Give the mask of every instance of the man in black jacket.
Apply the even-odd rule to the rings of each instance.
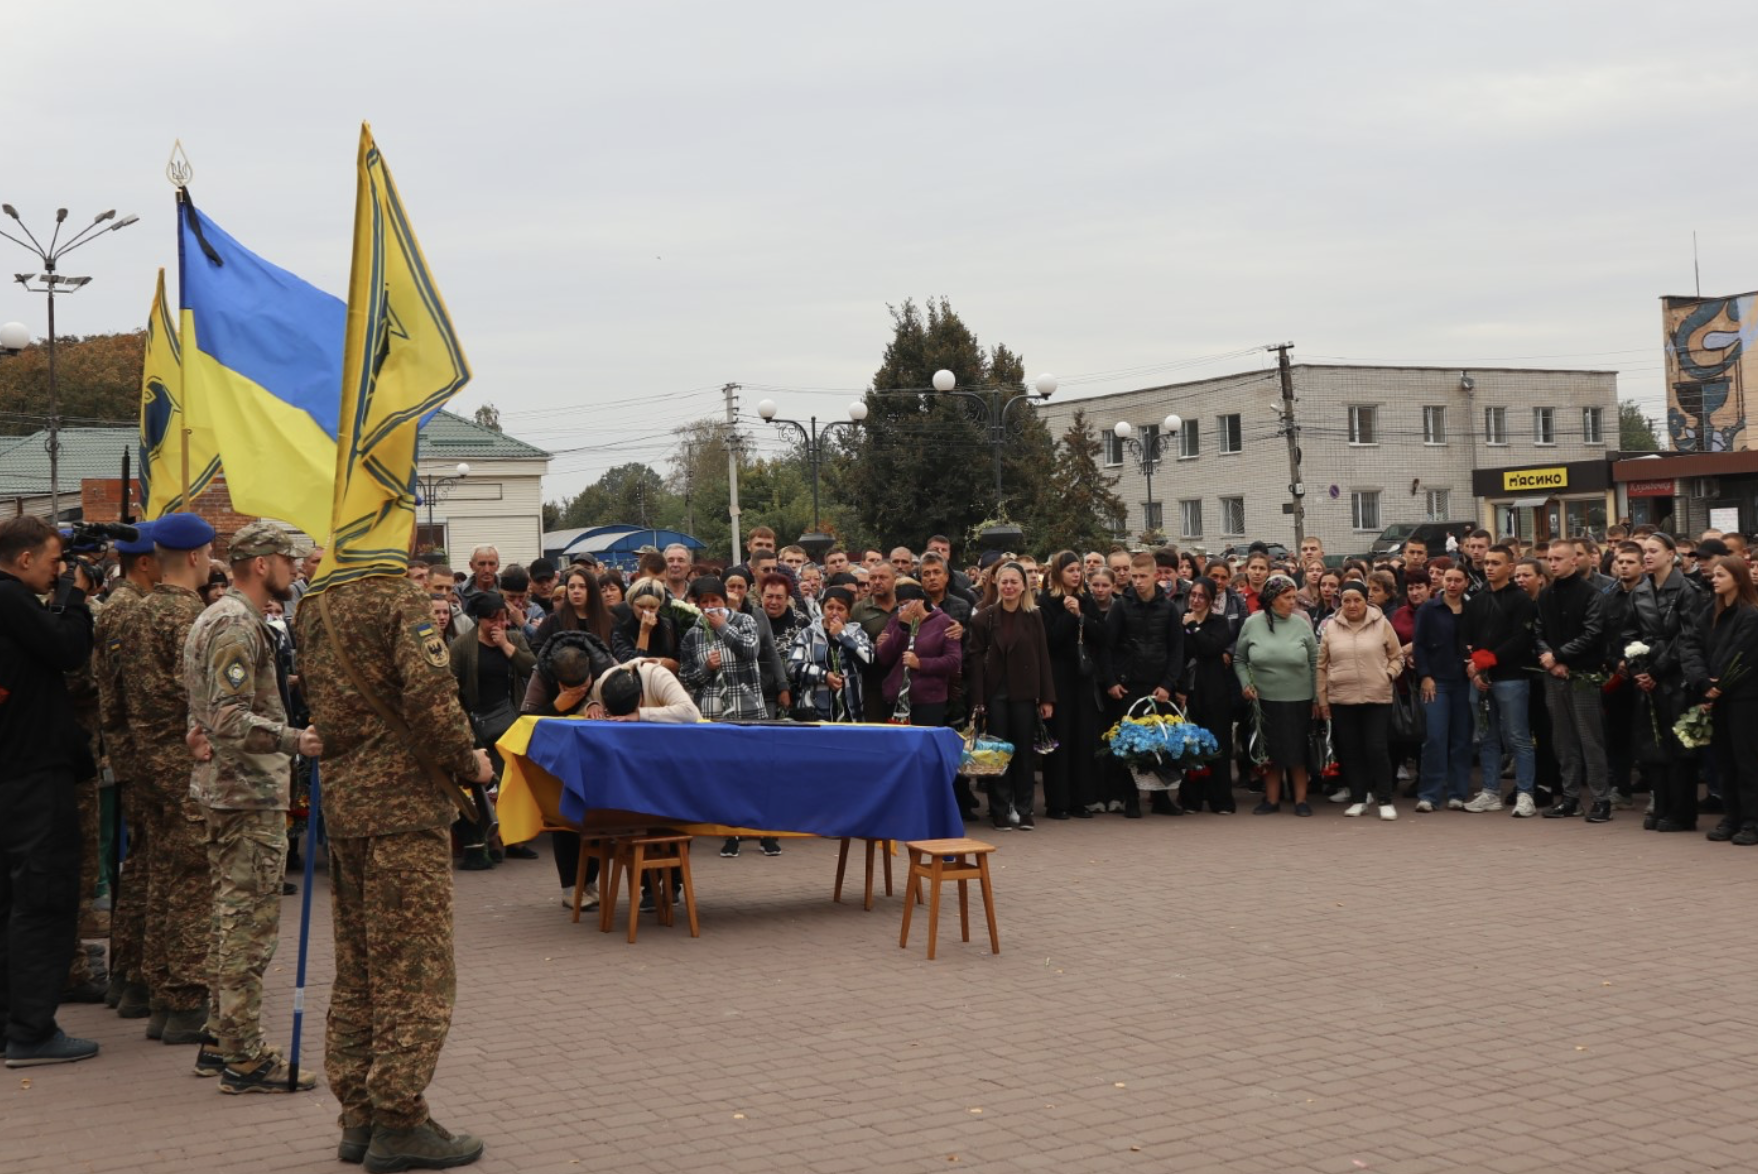
[[[1602,693],[1602,714],[1606,740],[1606,756],[1613,789],[1613,807],[1632,808],[1632,773],[1634,766],[1635,697],[1637,690],[1627,677],[1619,676]],[[1620,661],[1623,646],[1620,640],[1633,604],[1633,591],[1643,578],[1642,549],[1638,543],[1626,541],[1618,543],[1611,564],[1613,586],[1602,593],[1605,602],[1606,664],[1615,666]]]
[[[1539,595],[1535,636],[1553,734],[1553,752],[1559,764],[1564,799],[1545,813],[1545,818],[1570,817],[1581,813],[1581,790],[1584,777],[1594,799],[1588,822],[1608,822],[1611,818],[1611,798],[1598,686],[1571,681],[1572,673],[1598,673],[1606,660],[1604,595],[1580,574],[1578,547],[1570,542],[1553,541],[1546,556],[1553,582]]]
[[[0,1017],[4,1018],[7,1068],[80,1061],[97,1054],[97,1043],[69,1037],[58,1027],[55,1017],[68,960],[76,949],[79,912],[80,829],[75,782],[94,773],[87,737],[75,718],[63,675],[84,666],[92,650],[93,621],[84,599],[96,586],[81,567],[57,589],[63,540],[47,522],[35,517],[17,517],[0,524],[0,763],[0,855]],[[45,606],[38,597],[56,591],[54,606]]]
[[[1536,665],[1534,642],[1535,604],[1512,580],[1515,558],[1510,546],[1497,544],[1484,557],[1486,587],[1470,599],[1463,613],[1464,637],[1472,658],[1466,670],[1480,694],[1488,694],[1490,721],[1479,751],[1482,791],[1464,807],[1466,811],[1485,812],[1503,810],[1498,785],[1504,743],[1514,756],[1517,797],[1514,815],[1525,819],[1537,813],[1533,798],[1535,759],[1529,723],[1530,672]]]
[[[1107,683],[1109,696],[1131,704],[1149,695],[1159,702],[1169,701],[1184,672],[1182,613],[1176,610],[1171,599],[1159,589],[1154,556],[1143,552],[1131,558],[1130,589],[1119,594],[1106,617],[1108,650]],[[1176,816],[1183,813],[1166,791],[1156,791],[1152,800],[1154,812]],[[1125,800],[1125,816],[1139,815],[1139,799]]]

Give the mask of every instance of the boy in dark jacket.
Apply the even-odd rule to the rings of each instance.
[[[1480,696],[1487,696],[1491,718],[1479,751],[1482,791],[1465,806],[1470,812],[1492,812],[1505,808],[1498,791],[1502,750],[1505,743],[1514,757],[1517,796],[1514,816],[1526,819],[1537,813],[1534,799],[1535,761],[1528,714],[1532,669],[1536,667],[1534,632],[1536,609],[1530,597],[1511,581],[1516,556],[1508,545],[1496,545],[1484,557],[1486,587],[1470,599],[1463,614],[1464,639],[1471,659],[1466,670]]]
[[[1130,589],[1121,593],[1107,614],[1109,657],[1108,695],[1130,705],[1149,695],[1159,702],[1170,701],[1184,673],[1182,613],[1157,585],[1154,555],[1142,553],[1131,558]],[[1162,814],[1183,814],[1167,792],[1154,792],[1153,811]],[[1126,815],[1139,810],[1139,800],[1126,800]]]

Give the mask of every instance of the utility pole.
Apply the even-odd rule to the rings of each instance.
[[[739,443],[737,430],[738,420],[738,384],[729,382],[723,388],[726,404],[728,472],[729,484],[729,513],[731,532],[731,563],[736,564],[740,561],[742,553],[742,536],[738,490]]]
[[[1278,368],[1282,393],[1281,426],[1286,441],[1289,466],[1291,505],[1284,508],[1292,515],[1295,545],[1297,550],[1305,538],[1304,517],[1304,487],[1301,474],[1301,451],[1295,413],[1295,395],[1288,352],[1294,343],[1267,345],[1266,350],[1276,351],[1278,355]]]
[[[684,492],[684,500],[686,507],[686,520],[687,532],[694,536],[694,523],[692,498],[694,463],[694,446],[686,443],[685,448]]]

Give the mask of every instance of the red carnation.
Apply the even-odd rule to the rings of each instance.
[[[1472,653],[1470,658],[1472,666],[1479,672],[1484,672],[1497,666],[1498,659],[1493,651],[1485,650],[1477,650]]]

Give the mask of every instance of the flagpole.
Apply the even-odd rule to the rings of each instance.
[[[193,506],[190,500],[190,438],[193,430],[184,427],[181,431],[181,474],[182,510],[193,513]]]
[[[318,759],[312,759],[307,816],[306,848],[303,864],[303,881],[301,897],[301,920],[296,972],[293,1025],[290,1051],[288,1088],[290,1092],[298,1090],[300,1044],[303,1022],[312,893],[321,797]]]

